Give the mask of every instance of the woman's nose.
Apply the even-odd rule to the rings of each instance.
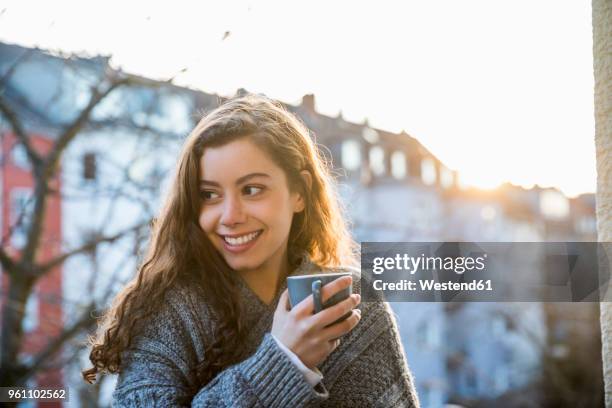
[[[231,226],[237,224],[242,223],[246,221],[246,214],[240,199],[238,198],[227,198],[224,203],[222,216],[220,221],[223,225],[227,226]]]

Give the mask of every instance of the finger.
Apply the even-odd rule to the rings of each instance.
[[[288,295],[288,289],[285,289],[281,295],[278,302],[277,306],[277,310],[281,310],[286,311],[290,310],[291,308]]]
[[[323,329],[321,335],[324,339],[328,339],[332,341],[346,334],[352,330],[359,322],[361,318],[361,313],[359,309],[353,309],[350,316],[346,319]]]
[[[305,317],[312,316],[314,309],[314,302],[313,295],[309,295],[293,307],[292,311],[296,316],[301,317]]]
[[[318,313],[312,317],[314,325],[321,328],[326,326],[332,323],[356,307],[360,302],[361,298],[359,294],[352,294],[346,299]]]
[[[352,276],[343,276],[323,286],[321,292],[322,302],[323,304],[327,302],[331,296],[344,289],[350,286],[352,282]],[[314,300],[312,295],[309,295],[294,307],[292,311],[296,316],[303,317],[313,316],[314,308]]]
[[[329,351],[330,354],[332,352],[339,347],[340,343],[340,339],[338,338],[334,339],[333,339],[328,342],[330,350]]]
[[[349,287],[352,283],[352,276],[344,276],[339,278],[338,278],[331,282],[323,286],[321,290],[321,295],[322,303],[325,304],[332,296],[341,291]]]

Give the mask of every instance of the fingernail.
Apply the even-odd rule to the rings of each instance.
[[[356,298],[357,302],[360,302],[361,298],[360,294],[356,294]]]

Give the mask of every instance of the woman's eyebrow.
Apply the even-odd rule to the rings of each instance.
[[[241,177],[237,179],[235,184],[238,185],[242,184],[247,181],[253,178],[257,177],[261,177],[270,178],[271,176],[265,173],[257,172],[255,173],[251,173]],[[221,185],[218,183],[213,181],[205,180],[200,180],[200,186],[208,185],[211,186],[219,187]]]

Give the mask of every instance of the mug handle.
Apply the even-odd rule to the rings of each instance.
[[[314,280],[311,285],[314,302],[314,308],[315,314],[320,312],[323,309],[321,293],[321,284],[322,284],[321,280]]]

